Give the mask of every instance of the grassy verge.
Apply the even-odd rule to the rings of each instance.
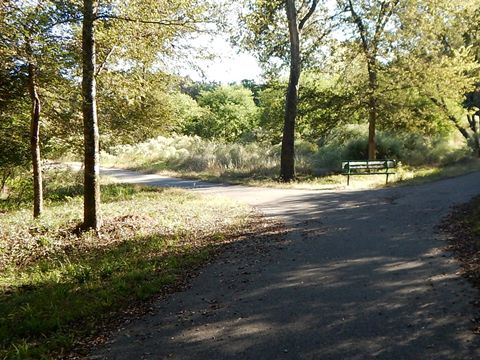
[[[206,261],[220,245],[234,238],[244,226],[252,221],[250,211],[247,207],[217,197],[205,197],[178,190],[109,184],[103,186],[102,216],[104,225],[101,234],[79,233],[76,226],[81,222],[82,211],[81,198],[71,192],[69,196],[60,196],[50,204],[41,220],[30,220],[30,209],[9,210],[0,215],[0,358],[16,359],[39,358],[52,358],[66,353],[82,339],[95,335],[99,329],[131,305],[176,286],[193,269]]]
[[[243,172],[237,170],[221,169],[206,171],[195,171],[169,170],[148,162],[131,166],[120,160],[116,162],[111,159],[104,165],[130,169],[148,173],[156,173],[164,175],[215,182],[246,185],[251,186],[284,188],[328,190],[381,188],[385,186],[385,175],[351,176],[350,187],[346,185],[346,176],[339,174],[333,174],[321,176],[317,176],[298,174],[297,180],[286,184],[278,181],[276,172],[271,168],[269,172],[262,168],[258,173],[254,171]],[[446,165],[436,165],[416,167],[408,166],[401,166],[395,170],[396,174],[389,177],[389,186],[416,185],[465,174],[475,171],[480,171],[480,159],[467,159],[457,163]]]
[[[468,158],[456,163],[440,166],[430,166],[406,168],[406,169],[399,172],[393,184],[406,185],[414,185],[426,183],[443,179],[467,174],[476,171],[480,171],[480,159],[474,158]]]

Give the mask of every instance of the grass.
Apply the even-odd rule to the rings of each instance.
[[[297,180],[287,183],[279,182],[277,169],[268,171],[262,170],[258,173],[254,171],[243,172],[239,170],[231,170],[189,171],[167,169],[159,170],[147,162],[143,165],[130,166],[122,162],[110,161],[105,165],[130,169],[148,173],[158,173],[163,175],[215,182],[262,187],[303,189],[334,190],[359,190],[385,187],[385,175],[351,176],[349,187],[346,176],[339,174],[329,174],[321,176],[306,175],[301,173],[297,175]],[[388,186],[395,186],[416,185],[462,175],[475,171],[480,171],[480,159],[471,158],[445,165],[411,166],[401,166],[395,169],[395,175],[390,175]]]
[[[103,225],[101,234],[77,232],[77,225],[81,222],[82,210],[81,198],[73,190],[69,192],[58,189],[56,200],[52,200],[41,220],[30,220],[30,209],[9,210],[0,215],[0,358],[12,359],[49,358],[64,355],[81,340],[95,335],[104,326],[137,303],[175,287],[195,268],[209,259],[219,246],[235,237],[243,226],[251,222],[251,212],[247,207],[222,198],[201,196],[184,191],[127,185],[105,184],[102,188],[103,200],[102,211]]]
[[[196,137],[180,136],[172,136],[168,138],[160,137],[135,145],[123,145],[112,148],[110,153],[102,153],[101,160],[103,165],[130,169],[151,173],[216,182],[266,187],[330,190],[379,188],[385,186],[385,176],[351,176],[350,187],[346,185],[346,177],[337,170],[327,170],[341,164],[336,159],[346,151],[340,145],[322,149],[333,156],[335,161],[330,161],[327,167],[325,158],[319,162],[319,149],[314,145],[303,142],[296,143],[297,180],[286,184],[278,181],[280,146],[267,146],[263,144],[222,144]],[[415,166],[403,166],[396,169],[396,175],[389,177],[389,186],[423,183],[466,173],[480,169],[480,162],[475,159],[465,159],[466,153],[463,149],[459,150],[453,147],[449,153],[443,141],[439,146],[430,149],[424,144],[415,151],[410,151],[410,157],[418,163],[420,158],[429,163],[435,162],[441,165]],[[314,176],[313,173],[323,173],[323,176]],[[319,170],[318,166],[325,167]]]
[[[476,171],[480,171],[480,159],[476,158],[466,158],[458,162],[445,165],[416,167],[406,168],[404,172],[399,174],[399,178],[398,176],[395,182],[399,185],[417,185],[439,180],[452,177],[464,175]]]

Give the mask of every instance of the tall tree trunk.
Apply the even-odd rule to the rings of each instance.
[[[94,23],[97,5],[95,0],[83,0],[83,11],[82,48],[83,76],[82,84],[83,106],[84,136],[84,228],[98,231],[100,227],[100,208],[99,165],[99,134],[97,116],[96,99],[95,65],[96,59],[94,33]]]
[[[40,133],[40,120],[41,104],[37,89],[36,78],[36,68],[33,62],[31,60],[28,65],[28,84],[30,96],[32,104],[31,115],[30,143],[31,147],[31,153],[33,172],[34,207],[33,212],[34,218],[38,218],[42,214],[43,208],[43,198],[42,175],[41,157],[40,148],[39,131]]]
[[[376,140],[376,125],[378,113],[378,104],[377,93],[378,83],[377,76],[376,63],[375,58],[368,60],[369,90],[368,98],[369,112],[369,119],[368,142],[368,160],[375,160],[377,151]]]
[[[295,153],[294,149],[295,125],[297,113],[298,93],[298,86],[301,70],[300,47],[299,29],[297,23],[297,14],[295,4],[295,0],[286,0],[286,10],[288,22],[290,41],[290,73],[286,99],[284,125],[282,142],[281,157],[281,168],[280,177],[281,181],[288,182],[295,178]]]

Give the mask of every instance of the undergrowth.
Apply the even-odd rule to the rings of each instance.
[[[203,180],[256,186],[328,189],[346,189],[346,177],[341,174],[341,160],[365,159],[367,151],[367,136],[363,128],[356,126],[339,130],[317,144],[300,141],[295,143],[297,180],[288,184],[278,183],[280,146],[254,143],[242,144],[224,144],[189,136],[159,137],[140,144],[117,146],[101,154],[102,164],[106,166],[122,167],[143,171]],[[413,134],[398,134],[394,136],[379,132],[377,137],[378,147],[378,158],[389,158],[398,160],[402,165],[395,170],[396,174],[390,177],[390,183],[419,183],[457,175],[480,168],[476,161],[469,159],[467,150],[457,144],[451,139],[441,137],[429,139]],[[354,176],[349,189],[362,188],[373,188],[385,185],[385,176]]]
[[[103,227],[100,234],[77,231],[82,215],[82,202],[74,182],[64,181],[58,192],[52,192],[51,203],[40,220],[31,220],[30,209],[23,208],[5,211],[0,218],[0,358],[14,359],[51,358],[67,353],[79,340],[94,335],[103,324],[130,305],[160,293],[177,284],[195,267],[205,262],[218,247],[231,239],[251,220],[248,207],[217,197],[205,197],[184,191],[128,185],[107,184],[102,186],[103,197],[102,214]],[[69,174],[63,178],[73,179],[75,175]]]
[[[279,167],[280,153],[280,145],[268,146],[264,144],[250,143],[245,144],[235,143],[222,143],[204,139],[194,136],[179,136],[175,135],[168,138],[161,136],[136,145],[122,145],[110,148],[108,152],[102,152],[101,157],[102,164],[106,166],[116,166],[140,169],[151,172],[172,171],[184,174],[200,174],[218,176],[228,174],[234,177],[271,177],[277,175]],[[297,168],[308,173],[309,159],[317,147],[305,142],[297,142],[296,160]]]

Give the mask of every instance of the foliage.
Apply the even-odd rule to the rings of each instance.
[[[273,148],[268,149],[255,144],[225,144],[202,139],[196,136],[192,137],[186,136],[173,136],[168,138],[160,137],[134,145],[123,145],[110,148],[109,153],[102,153],[101,159],[104,164],[109,165],[138,168],[147,168],[151,170],[173,170],[183,172],[201,172],[205,171],[218,172],[233,170],[248,172],[253,171],[268,171],[278,165],[278,152]]]
[[[131,143],[140,142],[152,137],[168,133],[179,126],[186,114],[181,107],[184,101],[180,94],[173,92],[169,77],[161,73],[153,73],[146,70],[142,72],[134,70],[126,72],[105,72],[98,77],[98,103],[102,146],[107,147],[124,143]]]
[[[0,12],[2,19],[0,26],[0,46],[1,50],[0,85],[0,188],[4,188],[5,182],[14,171],[27,166],[29,155],[28,149],[31,145],[34,149],[38,143],[30,143],[33,138],[29,136],[29,131],[36,133],[39,126],[39,118],[34,119],[30,110],[32,106],[28,93],[38,101],[37,92],[40,83],[40,98],[43,98],[43,89],[60,77],[60,64],[64,64],[65,58],[65,43],[62,36],[55,34],[52,28],[60,19],[57,6],[51,1],[46,1],[39,3],[7,1],[0,3]],[[41,193],[37,200],[41,205]],[[41,174],[35,178],[39,181]],[[34,164],[39,164],[35,159]]]
[[[468,156],[468,152],[464,147],[460,146],[449,136],[439,134],[435,136],[429,137],[418,133],[402,132],[391,133],[385,132],[379,132],[377,138],[378,159],[395,159],[400,161],[406,165],[416,166],[437,165],[446,165],[459,160]],[[328,138],[323,139],[315,156],[313,162],[313,166],[318,169],[337,169],[342,160],[348,159],[355,160],[363,160],[367,158],[368,152],[368,143],[366,135],[367,131],[366,127],[353,126],[349,126],[342,129],[337,129],[332,132]]]
[[[28,120],[22,116],[28,111],[22,108],[25,104],[20,101],[8,101],[8,109],[0,105],[0,192],[3,191],[7,180],[16,172],[27,167],[29,163],[30,156],[29,147],[29,133]],[[18,111],[20,115],[15,115],[14,108]]]
[[[222,86],[209,91],[201,91],[197,100],[198,104],[202,109],[197,116],[192,118],[190,123],[186,123],[183,132],[186,134],[198,135],[206,139],[216,139],[221,141],[232,142],[239,140],[242,136],[256,128],[258,123],[258,111],[254,101],[252,92],[244,87],[240,86]]]
[[[326,73],[320,73],[312,71],[306,71],[302,76],[299,92],[299,104],[296,129],[299,138],[312,142],[324,137],[335,128],[361,121],[352,90],[347,87],[336,77]],[[265,85],[259,96],[259,105],[261,109],[260,127],[268,133],[263,135],[264,140],[269,140],[273,143],[280,142],[283,126],[282,121],[284,114],[286,83],[277,81],[273,81]]]
[[[241,26],[236,29],[232,29],[233,41],[246,49],[252,51],[268,74],[277,77],[281,69],[285,69],[289,63],[289,54],[290,48],[288,30],[285,13],[285,6],[284,1],[243,0],[242,8],[238,12],[239,20]],[[309,21],[309,25],[303,29],[302,34],[301,52],[304,64],[316,64],[322,57],[319,51],[324,43],[326,36],[331,32],[331,24],[327,24],[327,10],[323,3],[319,2],[315,11]],[[309,10],[311,1],[297,1],[298,18],[303,19]]]

